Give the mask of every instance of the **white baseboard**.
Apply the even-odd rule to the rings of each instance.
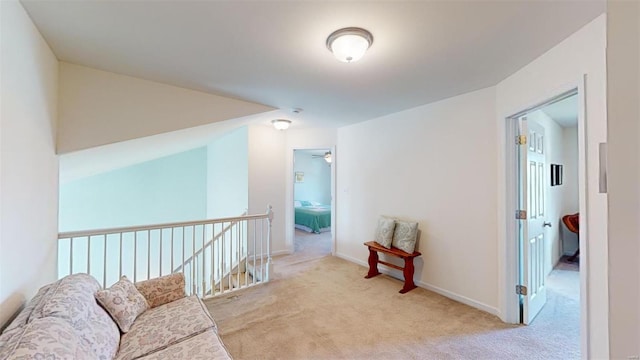
[[[292,251],[288,250],[281,250],[277,251],[273,251],[271,254],[272,258],[273,256],[284,255],[288,255],[293,253]]]
[[[496,308],[461,295],[421,281],[416,281],[415,284],[419,287],[426,289],[446,297],[456,301],[475,308],[493,315],[498,316],[500,315],[500,311]],[[383,274],[390,276],[397,279],[403,280],[401,276],[399,276],[400,272],[394,269],[389,268],[379,263],[379,271]],[[340,258],[363,266],[368,269],[369,266],[367,262],[342,254],[336,253],[336,256]]]
[[[499,316],[499,311],[498,309],[488,305],[469,298],[435,286],[425,283],[421,281],[417,281],[416,284],[418,286],[434,292],[451,299],[483,311],[496,316]]]
[[[271,256],[272,258],[276,256],[283,255],[289,255],[293,253],[292,251],[288,250],[284,249],[286,250],[271,251]],[[265,259],[267,258],[267,253],[263,253],[261,254],[259,253],[254,255],[259,258],[261,257]],[[254,256],[253,255],[249,255],[252,256]]]
[[[368,263],[352,257],[342,254],[336,252],[335,255],[337,257],[348,261],[351,262],[364,266],[367,268],[368,268]]]

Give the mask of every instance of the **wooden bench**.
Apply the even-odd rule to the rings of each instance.
[[[404,281],[404,286],[399,292],[403,294],[417,287],[416,286],[413,281],[414,269],[413,259],[421,255],[421,252],[415,251],[411,254],[396,248],[392,247],[388,249],[373,241],[363,243],[368,247],[369,253],[368,264],[369,262],[369,272],[365,277],[366,279],[374,277],[380,274],[377,267],[378,263],[403,271]],[[401,267],[394,264],[383,261],[379,259],[378,252],[384,253],[393,256],[404,259],[404,267]]]

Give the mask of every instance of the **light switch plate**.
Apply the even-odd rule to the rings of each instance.
[[[607,143],[599,143],[599,193],[607,193]]]

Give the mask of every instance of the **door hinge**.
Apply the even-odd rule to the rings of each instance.
[[[516,145],[525,145],[527,143],[527,139],[526,135],[517,135],[515,139]]]
[[[527,214],[526,210],[516,210],[515,214],[515,218],[519,220],[526,220],[527,218]]]
[[[521,295],[527,295],[527,287],[522,285],[516,285],[516,294]]]

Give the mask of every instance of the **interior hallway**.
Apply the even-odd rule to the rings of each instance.
[[[294,253],[301,255],[306,254],[315,256],[316,255],[327,255],[331,254],[331,232],[324,232],[319,234],[311,233],[297,229],[295,229],[294,248]]]

